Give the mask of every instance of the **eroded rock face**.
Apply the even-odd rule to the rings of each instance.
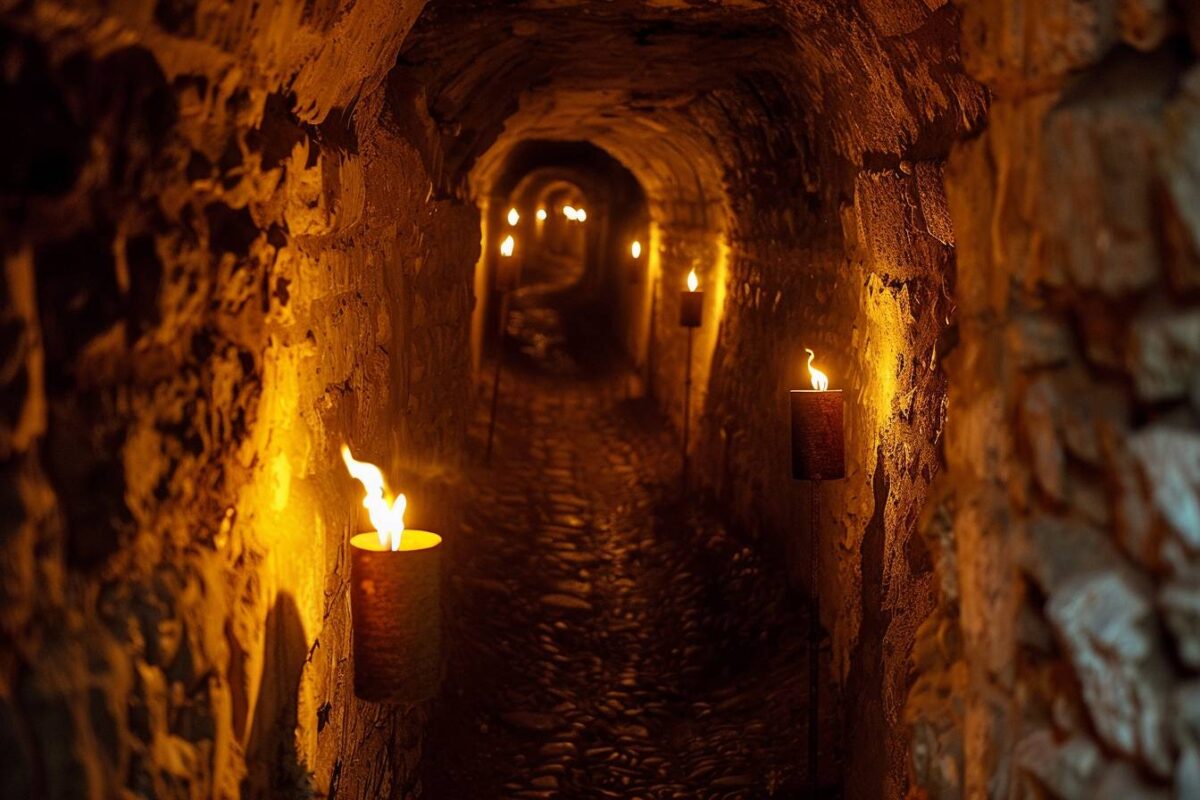
[[[988,125],[981,138],[956,146],[946,172],[957,248],[959,348],[948,365],[950,388],[944,483],[954,509],[955,557],[938,565],[956,573],[962,601],[947,609],[947,625],[959,624],[970,677],[957,700],[965,706],[959,737],[942,735],[944,758],[961,758],[964,795],[981,796],[1018,785],[1059,797],[1161,797],[1194,793],[1196,760],[1182,700],[1196,666],[1196,594],[1192,521],[1197,495],[1192,461],[1198,421],[1193,403],[1196,296],[1189,289],[1193,240],[1180,201],[1194,191],[1193,53],[1173,32],[1183,30],[1189,18],[1169,3],[982,3],[963,4],[964,59],[969,71],[994,92]],[[948,715],[920,680],[908,707],[918,730]]]
[[[417,450],[423,463],[448,472],[458,460],[468,393],[466,334],[453,324],[468,314],[478,215],[460,202],[432,201],[417,148],[379,126],[380,82],[418,8],[366,3],[256,7],[162,2],[150,19],[132,6],[5,8],[0,19],[0,97],[17,120],[1,134],[11,159],[0,170],[0,235],[5,272],[0,291],[0,498],[0,661],[0,737],[8,754],[0,797],[152,797],[413,796],[422,719],[402,709],[368,710],[350,694],[344,548],[356,512],[336,452],[343,440],[399,476]],[[409,471],[412,490],[432,507],[438,491]]]

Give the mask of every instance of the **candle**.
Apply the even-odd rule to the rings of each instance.
[[[812,390],[795,389],[790,391],[791,409],[792,468],[794,479],[816,481],[844,478],[843,395],[842,390],[830,390],[826,374],[813,366],[814,353],[806,347]]]
[[[687,279],[687,290],[681,292],[680,325],[684,327],[693,328],[701,327],[702,317],[704,292],[697,291],[699,284],[695,269],[691,269]]]
[[[341,453],[348,470],[367,490],[362,504],[368,511],[375,530],[353,536],[350,543],[351,563],[351,619],[355,693],[361,700],[411,705],[435,697],[440,682],[441,656],[440,578],[441,537],[432,532],[408,529],[403,524],[408,499],[401,493],[388,502],[382,473],[375,465],[355,460],[345,445]]]

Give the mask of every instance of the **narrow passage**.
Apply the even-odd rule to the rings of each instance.
[[[438,800],[513,798],[798,798],[804,796],[806,666],[802,601],[788,595],[782,577],[713,519],[678,502],[678,443],[646,402],[627,400],[625,376],[578,369],[554,308],[519,297],[513,316],[493,462],[473,466],[467,524],[455,543],[448,583],[448,675],[428,743],[426,789]],[[482,453],[488,403],[483,402],[473,433],[475,453]]]

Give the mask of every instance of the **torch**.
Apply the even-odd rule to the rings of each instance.
[[[687,336],[685,370],[682,442],[682,469],[681,482],[683,490],[686,494],[688,483],[690,411],[690,401],[692,378],[693,333],[702,323],[704,293],[698,291],[699,283],[694,267],[687,276],[687,290],[681,292],[680,325],[687,329]]]
[[[513,234],[509,234],[500,244],[499,251],[501,258],[500,266],[497,272],[496,289],[500,292],[499,323],[498,335],[499,343],[496,354],[485,457],[485,461],[490,463],[492,451],[501,377],[504,337],[507,326],[509,309],[509,293],[516,288],[519,281],[519,266],[515,258],[516,244]],[[511,208],[507,218],[510,226],[515,226],[521,218],[517,209]]]
[[[815,798],[818,786],[819,694],[820,647],[822,636],[820,618],[818,533],[820,509],[820,481],[844,478],[845,469],[844,459],[843,394],[841,390],[830,390],[828,376],[813,365],[815,353],[807,348],[811,390],[795,389],[790,391],[791,415],[792,473],[794,479],[813,481],[810,541],[810,567],[812,603],[809,631],[809,722],[808,742],[810,795]]]
[[[441,537],[431,532],[404,528],[407,497],[400,493],[389,503],[382,473],[377,466],[355,460],[345,444],[340,451],[348,471],[366,489],[362,504],[368,511],[374,531],[358,534],[351,538],[351,619],[355,693],[361,700],[411,705],[434,697],[440,684],[441,641],[440,586]]]

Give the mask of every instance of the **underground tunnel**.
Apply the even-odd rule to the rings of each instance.
[[[395,800],[1200,798],[1200,7],[1190,0],[153,0],[2,0],[0,13],[0,667],[0,798],[391,798]]]

